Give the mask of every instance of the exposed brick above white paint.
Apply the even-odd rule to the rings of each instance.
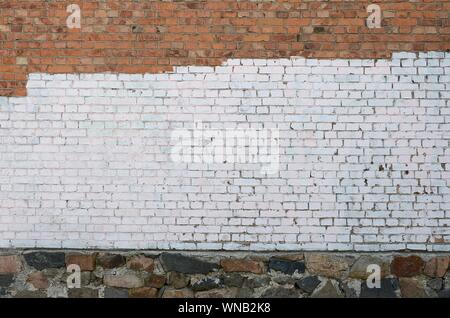
[[[119,74],[31,74],[28,83],[28,97],[0,98],[0,247],[24,247],[176,249],[307,250],[366,250],[370,251],[408,249],[450,251],[450,53],[431,52],[427,53],[396,53],[391,60],[321,60],[297,58],[270,60],[230,60],[221,67],[177,67],[174,73],[137,75]],[[197,120],[214,129],[252,129],[275,128],[279,130],[280,170],[272,175],[263,175],[259,163],[179,163],[171,161],[171,133],[178,129],[191,129]]]

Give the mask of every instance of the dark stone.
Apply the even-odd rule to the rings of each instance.
[[[223,279],[223,284],[230,287],[242,287],[243,284],[245,280],[245,277],[244,277],[239,274],[235,273],[231,273],[231,274],[223,276],[222,281]]]
[[[258,288],[268,286],[270,282],[270,278],[266,276],[254,276],[256,277],[248,278],[246,282],[246,287],[253,288]]]
[[[210,290],[212,289],[221,287],[220,280],[217,278],[213,278],[208,277],[201,279],[191,284],[191,289],[194,291],[203,291]]]
[[[292,276],[280,275],[281,276],[272,277],[272,281],[280,285],[295,285],[296,279],[293,277]]]
[[[128,290],[125,289],[113,288],[106,287],[104,291],[104,298],[128,298]]]
[[[96,290],[88,288],[73,288],[68,290],[68,297],[71,298],[98,298],[98,290]]]
[[[312,293],[321,282],[319,278],[316,276],[310,276],[303,278],[296,281],[295,286],[303,291],[307,293]]]
[[[117,254],[106,254],[99,256],[97,259],[97,264],[102,267],[106,269],[110,269],[123,266],[126,262],[126,258],[124,256]]]
[[[442,289],[443,285],[443,280],[440,278],[433,278],[435,279],[431,279],[427,282],[427,286],[432,289],[438,291]]]
[[[294,288],[277,287],[273,287],[268,289],[260,296],[263,298],[298,298],[299,296],[297,292]]]
[[[14,279],[14,275],[12,274],[0,274],[0,287],[8,287],[13,283]]]
[[[297,271],[299,273],[304,273],[306,268],[304,262],[286,260],[282,259],[272,258],[269,261],[269,270],[279,271],[280,272],[291,275],[295,272]]]
[[[0,286],[0,296],[6,296],[7,295],[7,291],[6,288],[1,288]]]
[[[397,279],[390,278],[381,279],[381,288],[369,288],[364,280],[361,286],[361,292],[360,297],[363,298],[397,298],[395,291],[399,289],[399,283]]]
[[[218,268],[218,264],[211,263],[204,261],[191,257],[180,254],[168,253],[161,253],[161,260],[165,271],[170,272],[172,271],[177,272],[189,274],[206,274]]]
[[[438,297],[441,298],[450,298],[450,289],[446,289],[444,290],[443,290],[438,293]]]
[[[65,267],[65,254],[61,252],[34,252],[30,253],[24,254],[24,257],[28,265],[33,267],[38,270],[42,270],[48,268],[58,268]]]

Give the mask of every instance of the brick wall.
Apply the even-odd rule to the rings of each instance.
[[[25,86],[28,74],[37,72],[56,73],[90,73],[107,72],[138,73],[170,71],[173,66],[194,65],[219,65],[228,58],[280,58],[294,56],[325,58],[386,58],[396,51],[444,51],[450,49],[449,20],[450,4],[448,0],[345,1],[287,0],[280,1],[256,0],[169,1],[93,0],[52,0],[46,1],[24,0],[0,1],[0,95],[22,96],[26,94]],[[382,27],[377,29],[366,28],[367,5],[380,4],[382,12]],[[70,29],[66,26],[67,8],[71,4],[78,4],[81,9],[81,29]]]
[[[382,29],[366,28],[366,1],[248,1],[169,2],[151,1],[83,1],[81,30],[65,28],[67,1],[10,1],[1,3],[2,50],[0,116],[0,247],[273,250],[345,250],[368,251],[415,249],[433,251],[450,251],[449,96],[450,57],[448,35],[448,1],[379,1],[383,12]],[[247,158],[225,156],[219,161],[207,155],[228,132],[247,134]],[[173,152],[190,141],[191,154]],[[266,144],[256,137],[271,133]]]

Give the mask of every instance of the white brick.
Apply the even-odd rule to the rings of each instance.
[[[0,147],[0,247],[97,248],[152,248],[248,250],[334,250],[377,251],[406,249],[437,251],[449,251],[448,244],[434,244],[430,234],[449,236],[449,177],[450,153],[448,145],[450,55],[439,52],[394,53],[393,60],[259,59],[229,60],[219,67],[190,66],[177,68],[167,74],[29,74],[28,97],[0,98],[0,126],[3,132]],[[171,135],[175,129],[189,130],[200,120],[207,129],[225,130],[279,128],[279,156],[272,158],[278,170],[272,175],[263,175],[260,162],[175,162],[171,158]],[[212,135],[206,135],[193,143],[210,144]],[[261,156],[262,145],[253,149]]]

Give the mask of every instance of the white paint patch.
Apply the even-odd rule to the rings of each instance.
[[[322,60],[298,58],[269,60],[234,59],[219,67],[177,67],[174,73],[137,75],[117,74],[30,74],[27,98],[0,98],[0,247],[109,248],[163,249],[320,250],[384,250],[409,249],[450,251],[450,53],[398,53],[390,60]],[[213,129],[278,129],[280,150],[279,171],[272,175],[262,175],[259,163],[182,163],[170,161],[171,133],[178,129],[190,129],[199,121]]]

